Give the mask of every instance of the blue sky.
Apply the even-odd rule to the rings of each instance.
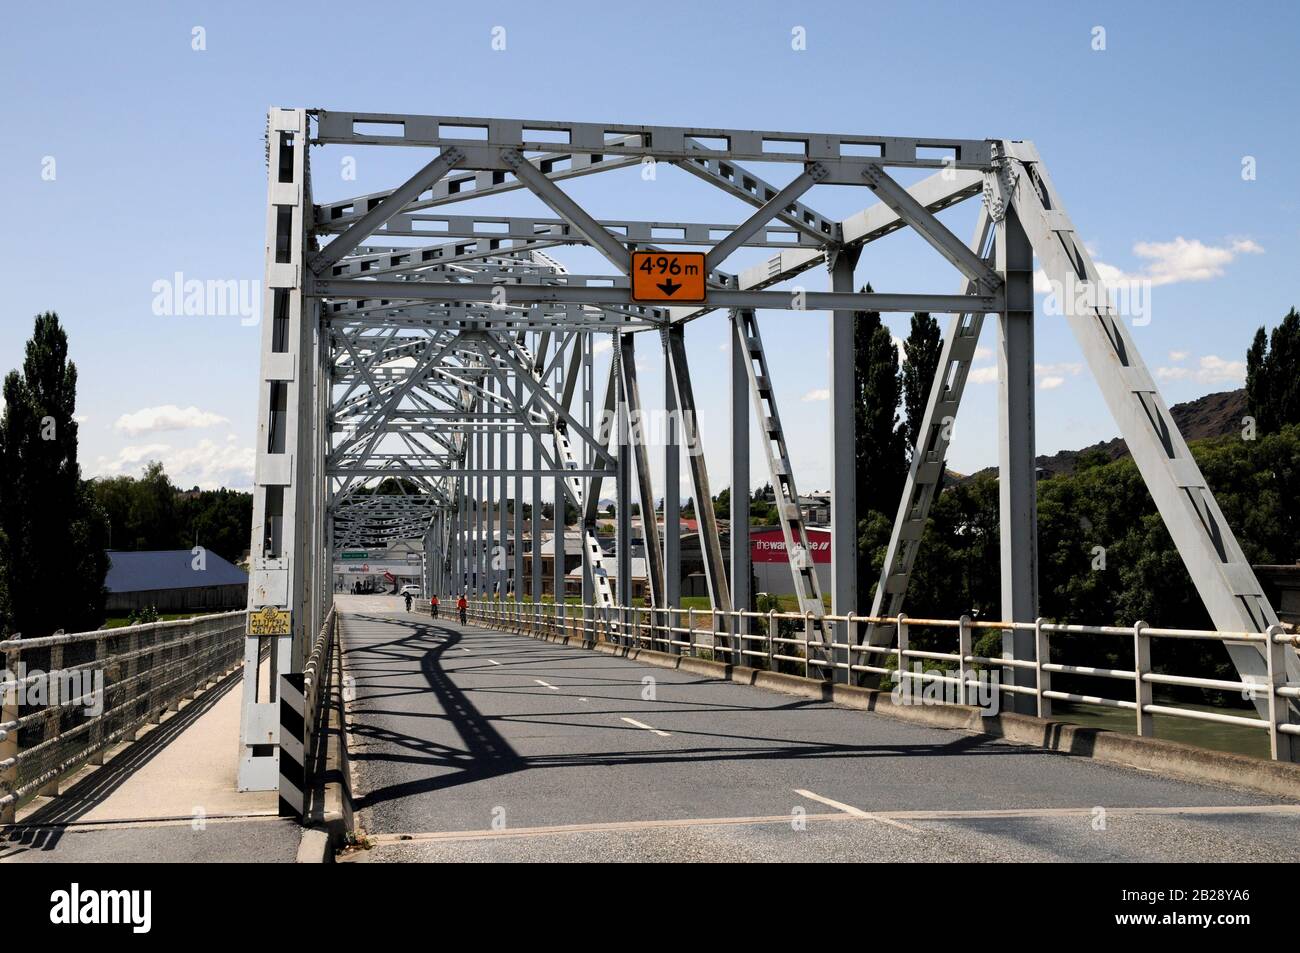
[[[265,186],[262,139],[267,106],[908,135],[1033,138],[1096,259],[1121,273],[1154,278],[1151,322],[1133,332],[1169,403],[1240,385],[1245,350],[1257,325],[1273,325],[1300,298],[1296,265],[1300,242],[1296,52],[1300,15],[1293,3],[1258,3],[1224,12],[1209,4],[703,4],[489,3],[470,5],[319,3],[303,5],[176,3],[26,5],[8,10],[0,51],[6,110],[0,166],[8,225],[0,234],[7,290],[0,330],[0,367],[16,367],[35,312],[56,309],[67,327],[80,372],[81,460],[86,474],[135,473],[148,458],[161,458],[178,483],[247,486],[251,477],[259,335],[237,317],[155,316],[153,282],[173,277],[261,281]],[[827,485],[826,315],[773,312],[760,314],[801,488]],[[1039,451],[1076,447],[1117,434],[1063,321],[1039,317]],[[670,220],[689,215],[739,222],[740,204],[680,174],[639,193],[629,178],[595,176],[565,186],[597,214]],[[726,486],[726,319],[715,314],[692,325],[688,338],[714,487]],[[916,239],[898,234],[871,246],[857,272],[880,291],[955,292],[953,269]],[[312,155],[318,202],[394,185],[426,159],[357,148],[357,182],[342,181],[339,147]],[[996,462],[995,384],[976,382],[967,391],[949,464],[967,472]],[[838,218],[870,203],[867,191],[840,189],[813,204]],[[643,342],[645,401],[661,400],[658,348]],[[944,219],[965,238],[975,209],[968,203]],[[762,256],[746,250],[727,263],[738,269]],[[505,27],[506,50],[492,50],[492,29]],[[205,30],[206,50],[191,49],[195,26]],[[791,49],[796,26],[806,31],[806,50]],[[556,255],[578,268],[593,262],[560,250]],[[826,279],[820,269],[800,279],[812,289]],[[1105,29],[1105,50],[1093,50],[1095,26]],[[1256,178],[1242,179],[1246,156],[1255,158]],[[757,482],[764,470],[756,447],[751,465]],[[887,318],[902,337],[906,316]]]

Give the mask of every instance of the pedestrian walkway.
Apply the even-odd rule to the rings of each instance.
[[[237,792],[237,767],[242,677],[238,671],[167,716],[133,742],[118,745],[108,751],[102,767],[88,767],[66,782],[57,797],[39,797],[19,811],[17,824],[0,832],[0,862],[65,861],[293,861],[301,835],[297,824],[277,817],[277,792]]]

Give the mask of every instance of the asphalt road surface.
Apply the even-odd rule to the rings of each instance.
[[[360,822],[375,846],[346,859],[359,862],[515,860],[794,861],[826,860],[957,861],[1216,861],[1300,861],[1300,804],[1215,786],[1187,783],[959,731],[923,727],[872,714],[476,627],[409,614],[379,602],[343,616],[342,635],[351,708],[350,744]]]

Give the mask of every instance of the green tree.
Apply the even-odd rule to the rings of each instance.
[[[856,512],[860,533],[857,567],[858,611],[865,611],[869,605],[872,568],[872,553],[863,549],[862,528],[874,524],[873,513],[892,519],[905,478],[907,464],[906,431],[898,416],[902,382],[897,347],[877,312],[855,312],[853,325],[855,382],[854,425]],[[862,291],[869,294],[872,290],[869,283]]]
[[[70,632],[96,629],[102,621],[105,596],[107,522],[81,477],[77,459],[76,366],[68,360],[67,336],[53,312],[36,317],[33,333],[27,344],[22,371],[10,371],[3,383],[5,407],[0,424],[0,613],[5,631],[29,637],[46,636],[61,628]]]
[[[860,521],[873,511],[893,516],[906,472],[906,431],[898,416],[902,382],[898,350],[888,329],[882,324],[879,312],[854,312],[855,426],[855,458],[857,482],[857,513]],[[872,289],[869,283],[862,293],[871,293]]]
[[[1259,432],[1274,432],[1284,425],[1300,423],[1300,313],[1292,307],[1278,326],[1267,336],[1264,327],[1259,328],[1247,353],[1246,395],[1249,412],[1255,419]]]
[[[919,441],[921,423],[935,376],[938,369],[942,348],[942,336],[938,322],[929,313],[916,313],[912,316],[909,334],[903,345],[904,357],[902,372],[902,379],[904,414],[909,454]]]

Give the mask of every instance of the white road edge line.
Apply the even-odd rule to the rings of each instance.
[[[648,731],[660,737],[672,737],[669,732],[663,731],[628,717],[622,717],[621,720],[634,726]]]
[[[494,665],[498,665],[502,664],[497,661],[492,659],[488,659],[489,662]]]
[[[855,807],[814,793],[805,789],[795,789],[795,793],[800,796],[818,802],[841,811],[846,814],[860,819],[877,821],[904,830],[915,833],[921,833],[920,829],[895,820],[868,812]]]
[[[554,691],[560,691],[557,687],[547,682],[540,679],[533,679],[536,683]]]

